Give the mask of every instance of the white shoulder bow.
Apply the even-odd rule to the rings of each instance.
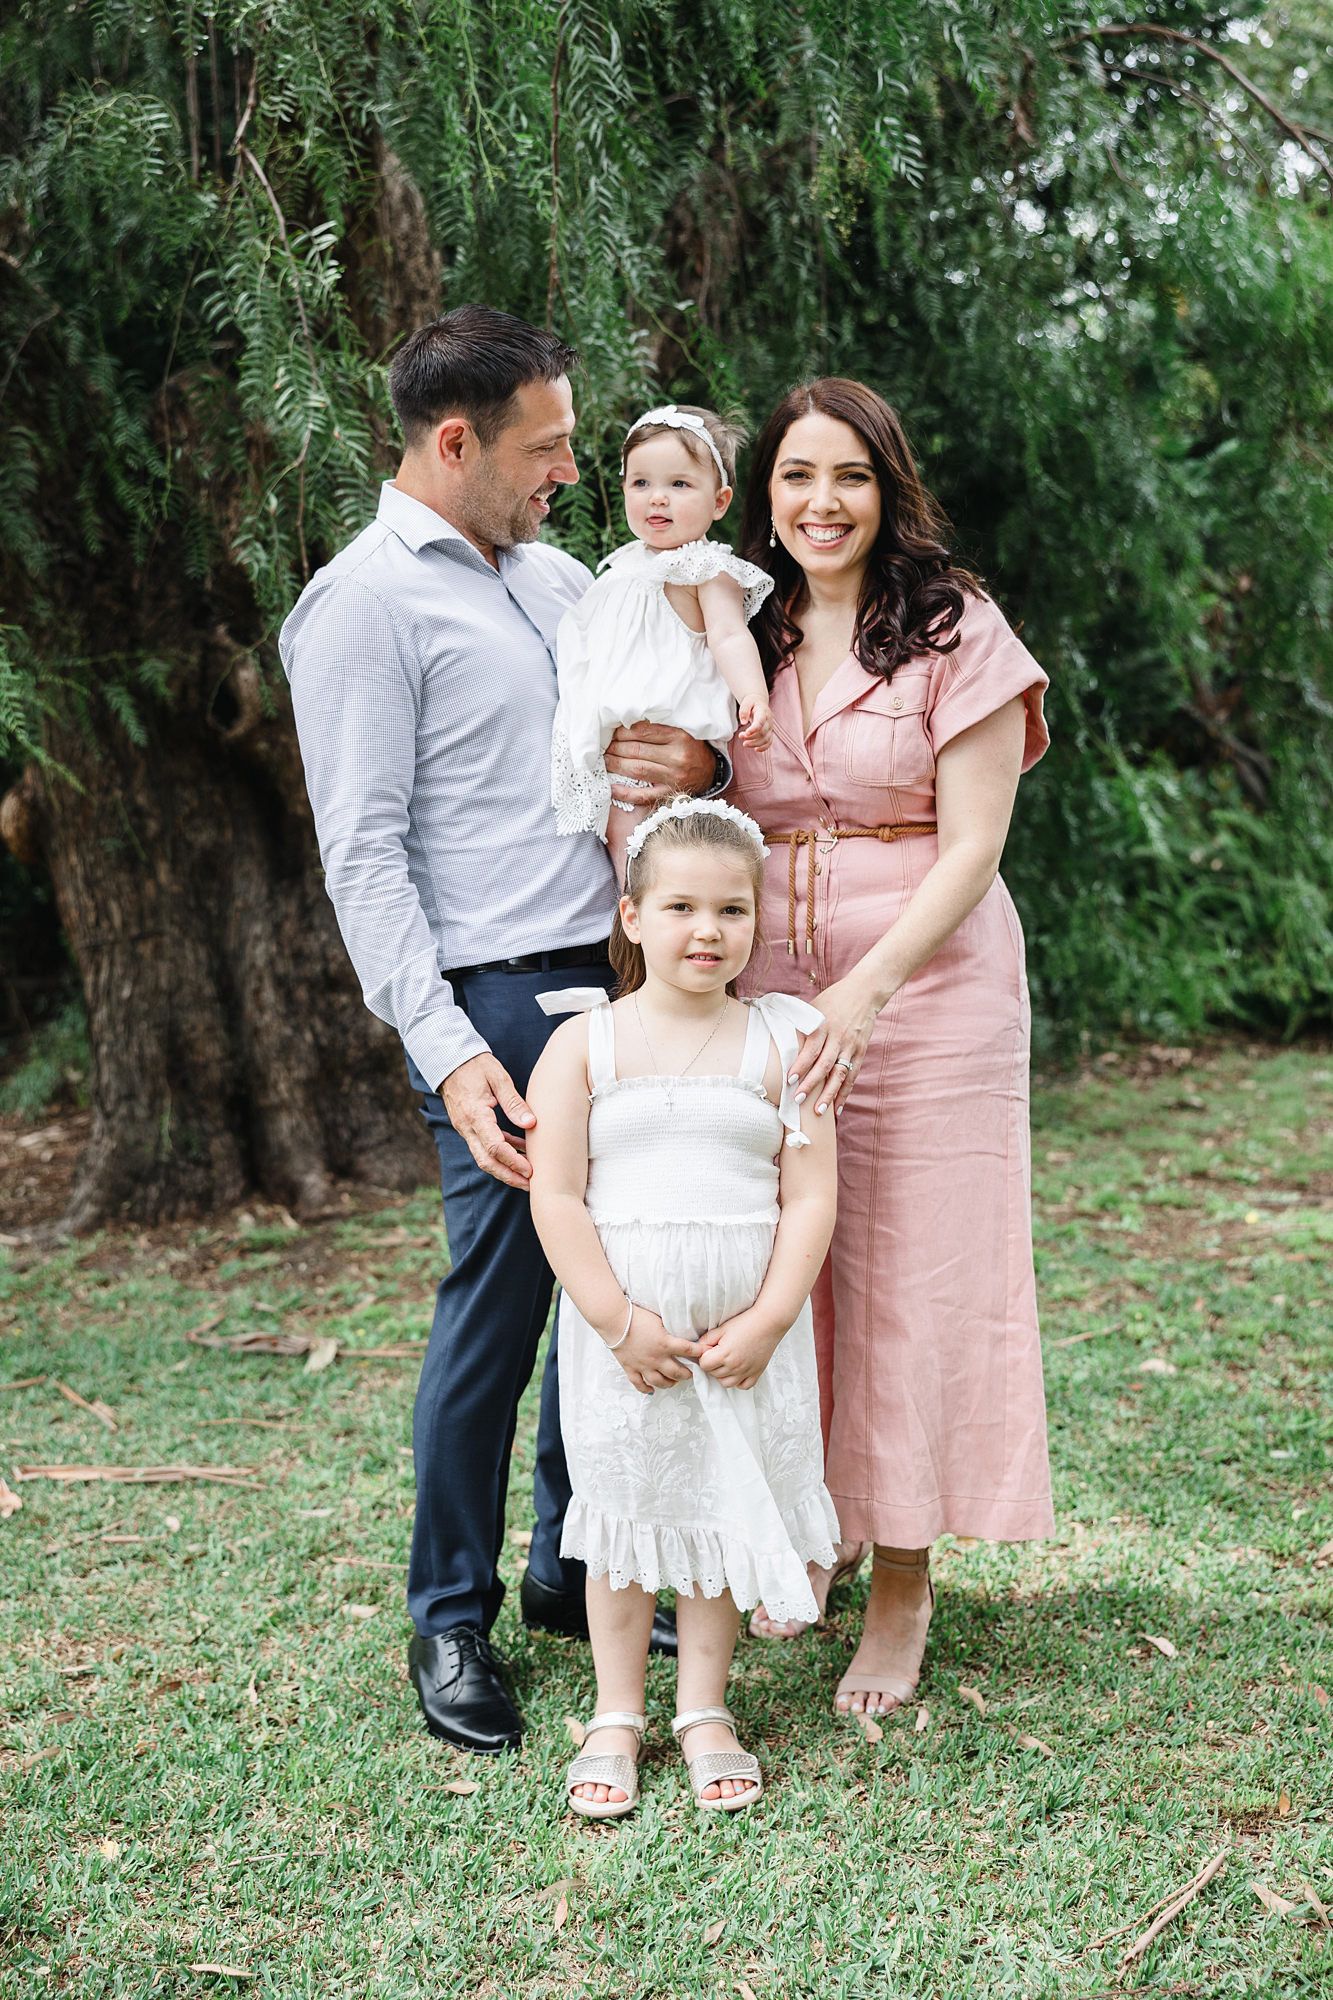
[[[603,1004],[609,1005],[610,997],[605,988],[599,987],[576,987],[539,993],[535,997],[538,1005],[549,1018],[560,1014],[590,1011]]]
[[[771,993],[758,998],[751,1003],[759,1013],[777,1048],[782,1066],[782,1085],[778,1114],[787,1133],[785,1145],[796,1148],[812,1143],[800,1126],[800,1108],[795,1099],[795,1086],[788,1081],[789,1072],[798,1052],[799,1038],[824,1025],[824,1017],[812,1004],[797,997],[782,993]]]

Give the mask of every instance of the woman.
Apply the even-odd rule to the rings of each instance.
[[[852,1569],[863,1541],[875,1544],[870,1605],[859,1649],[835,1696],[837,1709],[882,1714],[910,1699],[919,1677],[933,1602],[928,1550],[941,1532],[1008,1542],[1053,1532],[1030,1226],[1028,1098],[1029,1013],[1021,924],[997,871],[1019,777],[1048,747],[1041,705],[1047,678],[971,574],[951,563],[939,510],[922,485],[896,415],[873,390],[830,377],[788,393],[756,443],[742,532],[745,557],[773,572],[777,586],[753,623],[772,691],[775,739],[762,753],[735,739],[733,801],[760,822],[770,846],[761,923],[773,965],[757,950],[750,981],[816,998],[827,1027],[804,1043],[796,1068],[818,1115],[839,1117],[839,1211],[831,1252],[814,1297],[828,1480]],[[760,1608],[754,1630],[787,1638],[800,1628],[772,1626]]]

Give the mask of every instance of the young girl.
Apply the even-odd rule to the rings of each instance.
[[[710,525],[725,514],[733,495],[735,456],[745,434],[705,409],[671,405],[649,412],[631,427],[622,450],[622,486],[628,525],[636,538],[603,561],[598,580],[561,622],[557,635],[559,697],[552,742],[552,798],[560,834],[592,829],[607,840],[619,881],[623,883],[626,842],[647,809],[613,800],[604,754],[617,727],[643,721],[675,725],[724,752],[741,719],[746,744],[761,751],[771,743],[772,721],[763,669],[748,624],[773,586],[770,576],[704,536]]]
[[[528,1099],[538,1121],[528,1138],[534,1223],[561,1284],[559,1367],[561,1422],[573,1492],[561,1552],[587,1563],[587,1610],[599,1696],[586,1750],[566,1773],[570,1809],[591,1818],[620,1818],[636,1804],[647,1652],[657,1590],[677,1589],[679,1710],[673,1722],[701,1810],[747,1809],[763,1790],[757,1760],[740,1749],[724,1695],[741,1612],[762,1599],[773,1616],[812,1618],[815,1609],[806,1564],[831,1565],[839,1525],[824,1485],[810,1295],[832,1234],[836,1197],[834,1119],[802,1118],[787,1077],[799,1040],[820,1018],[806,1002],[779,995],[742,1004],[734,987],[751,954],[766,849],[756,823],[722,802],[680,799],[650,815],[630,837],[627,882],[611,944],[622,995],[611,1005],[599,988],[540,996],[547,1013],[591,1009],[554,1032],[532,1076]]]

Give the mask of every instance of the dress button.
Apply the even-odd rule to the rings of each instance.
[[[817,975],[812,971],[808,976],[811,984],[817,985]]]
[[[891,704],[894,710],[900,710],[903,705],[902,697],[894,697]]]

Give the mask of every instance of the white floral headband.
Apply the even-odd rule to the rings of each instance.
[[[707,816],[731,821],[754,840],[762,857],[768,859],[770,851],[765,844],[761,830],[754,820],[736,807],[718,799],[693,798],[661,806],[632,832],[626,846],[627,859],[635,859],[641,851],[647,839],[670,820],[683,820],[696,816]]]
[[[687,431],[699,438],[707,447],[713,458],[724,486],[729,486],[731,481],[716,444],[702,419],[695,415],[680,411],[674,403],[648,412],[635,421],[627,433],[622,451],[622,461],[630,446],[630,441],[638,430],[649,425],[659,425],[672,429]]]

